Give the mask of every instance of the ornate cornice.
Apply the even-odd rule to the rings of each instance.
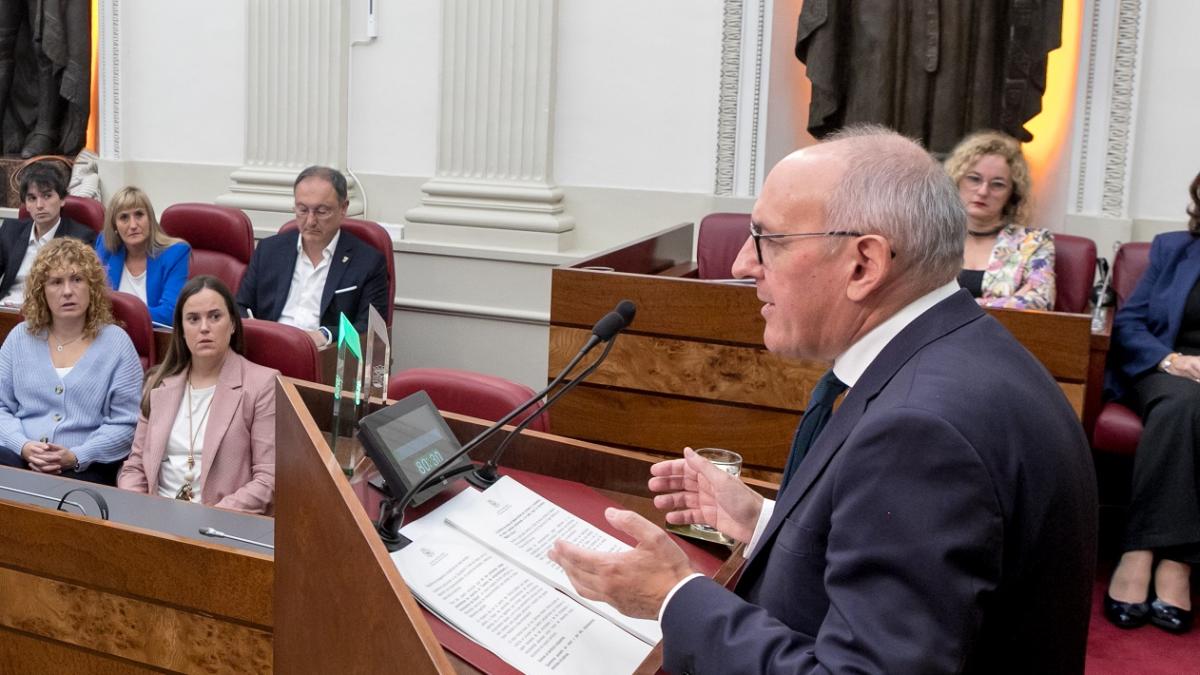
[[[722,33],[719,98],[714,193],[718,195],[733,195],[736,159],[737,123],[741,61],[741,48],[743,3],[739,0],[725,0]]]
[[[1101,205],[1101,210],[1106,216],[1121,217],[1125,215],[1128,190],[1127,180],[1133,128],[1136,93],[1136,80],[1140,41],[1142,5],[1141,0],[1120,0],[1118,9],[1116,43],[1113,65],[1111,99]]]

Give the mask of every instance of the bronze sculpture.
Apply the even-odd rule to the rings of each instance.
[[[75,155],[85,144],[90,107],[90,4],[88,0],[1,0],[0,5],[0,138],[4,155],[20,154],[24,158],[44,154]]]
[[[909,136],[921,139],[933,153],[946,154],[963,136],[977,129],[998,129],[1024,142],[1033,139],[1023,125],[1041,110],[1041,98],[1046,86],[1046,55],[1061,43],[1062,1],[1052,0],[805,0],[799,18],[795,55],[806,64],[812,87],[808,131],[819,138],[853,122],[881,123]]]

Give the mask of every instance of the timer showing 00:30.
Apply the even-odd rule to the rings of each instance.
[[[415,466],[421,476],[425,476],[438,467],[444,460],[441,450],[435,449],[419,457],[415,461]]]

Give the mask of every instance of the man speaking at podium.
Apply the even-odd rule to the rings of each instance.
[[[832,362],[797,433],[776,503],[764,499],[693,453],[654,466],[650,486],[671,523],[705,522],[748,545],[748,559],[733,592],[691,571],[686,557],[661,529],[628,511],[609,510],[609,521],[638,541],[636,548],[621,554],[599,554],[557,542],[551,553],[584,597],[603,600],[634,616],[661,618],[665,670],[692,673],[1082,673],[1096,551],[1097,501],[1089,448],[1074,412],[1049,374],[998,322],[986,315],[954,281],[962,260],[966,218],[956,191],[936,162],[916,144],[881,128],[858,128],[784,158],[770,173],[754,208],[752,233],[733,267],[736,276],[754,278],[766,323],[764,342],[774,354]],[[848,388],[840,406],[830,415],[833,399]]]

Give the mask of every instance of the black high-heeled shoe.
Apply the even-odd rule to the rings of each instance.
[[[1166,603],[1159,599],[1155,599],[1150,605],[1150,614],[1149,621],[1159,628],[1175,634],[1182,634],[1189,631],[1193,623],[1194,614],[1192,610],[1185,610]]]
[[[1129,603],[1115,600],[1106,592],[1103,609],[1105,618],[1116,626],[1123,629],[1131,629],[1143,626],[1151,619],[1151,606],[1149,602]]]

